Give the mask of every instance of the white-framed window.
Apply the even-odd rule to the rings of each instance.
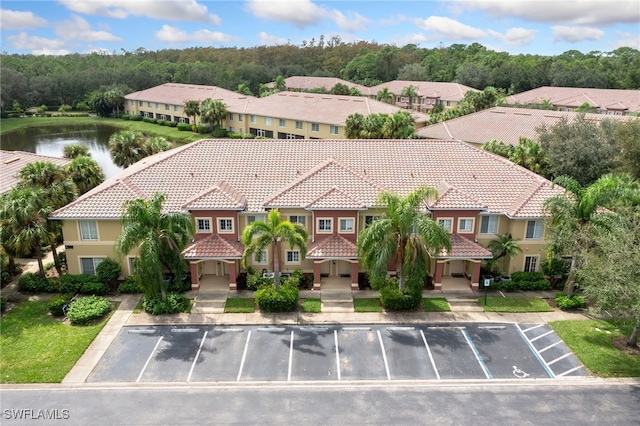
[[[449,232],[452,232],[452,228],[453,220],[452,218],[439,218],[438,220],[438,224],[443,227],[443,228]]]
[[[264,216],[262,215],[248,215],[247,218],[247,225],[257,221],[260,222],[264,222]]]
[[[96,268],[101,262],[106,259],[103,257],[81,257],[80,259],[81,273],[87,275],[95,275]]]
[[[211,219],[209,218],[197,218],[196,221],[196,232],[199,233],[210,233],[212,232],[211,225]]]
[[[338,126],[332,125],[330,127],[330,133],[334,135],[338,135]]]
[[[98,241],[97,223],[96,221],[79,221],[80,235],[80,240],[87,241],[85,240]]]
[[[137,269],[139,265],[138,266],[139,258],[137,257],[129,257],[128,260],[129,274],[131,275],[135,275]]]
[[[179,111],[179,107],[178,105],[174,105],[174,112],[178,112]]]
[[[317,123],[312,123],[311,128],[312,126],[312,131],[315,132],[319,132],[319,124]]]
[[[265,117],[265,125],[270,126],[272,125],[272,118],[270,117]]]
[[[333,219],[329,218],[323,218],[317,220],[317,232],[320,233],[328,233],[332,232],[332,223]]]
[[[143,105],[143,101],[139,101],[139,106],[142,107]]]
[[[235,131],[234,127],[233,126],[229,126],[229,131],[230,133],[234,133]]]
[[[297,223],[301,225],[306,227],[306,216],[302,215],[290,215],[288,220],[292,223]]]
[[[469,233],[474,231],[474,219],[472,218],[459,218],[458,221],[458,232],[461,233]]]
[[[167,110],[169,110],[169,105],[167,104],[165,104],[165,110],[169,111]]]
[[[297,135],[293,134],[287,133],[286,138],[287,139],[291,140],[298,139]]]
[[[148,107],[151,108],[152,108],[152,103],[150,102],[148,102]]]
[[[300,263],[300,252],[297,250],[287,250],[286,253],[286,263],[293,263],[297,264]]]
[[[365,215],[365,227],[369,226],[372,222],[380,218],[380,215]]]
[[[254,115],[250,115],[250,122],[252,123],[256,123],[256,116]]]
[[[284,119],[279,119],[279,127],[286,127],[286,120]]]
[[[233,218],[219,218],[218,221],[218,233],[232,233],[234,232],[233,223]]]
[[[228,113],[228,119],[229,121],[233,121],[233,113]]]
[[[339,232],[342,233],[353,233],[354,231],[354,224],[355,222],[353,218],[339,218]]]
[[[524,271],[527,272],[537,272],[538,260],[538,256],[525,256],[524,267]]]
[[[160,109],[160,104],[158,103],[155,104],[156,108],[156,109]]]
[[[257,136],[261,136],[262,137],[266,136],[266,131],[263,129],[257,129],[256,132]]]
[[[254,255],[254,264],[267,264],[268,262],[267,252],[263,250],[264,251],[256,252]]]
[[[296,121],[295,126],[295,128],[300,130],[303,129],[303,122],[301,121]]]
[[[238,121],[242,122],[243,121],[243,117],[242,114],[238,114]]]
[[[496,215],[491,215],[489,216],[481,216],[480,234],[497,234],[498,216]]]
[[[543,234],[544,224],[542,220],[531,220],[527,221],[527,225],[525,239],[542,239]]]

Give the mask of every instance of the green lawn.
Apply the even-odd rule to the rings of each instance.
[[[585,366],[594,374],[601,377],[640,377],[640,355],[633,355],[625,354],[611,344],[612,339],[623,335],[628,337],[631,333],[633,326],[632,322],[623,322],[611,320],[574,320],[572,321],[554,321],[549,324],[559,336],[571,349]]]
[[[424,298],[423,300],[424,310],[427,312],[449,312],[450,308],[448,303],[445,298]]]
[[[493,312],[518,313],[527,312],[550,312],[554,310],[547,302],[542,299],[535,297],[487,297],[487,305],[484,304],[484,297],[478,298],[478,302],[484,309],[484,311]]]
[[[301,310],[302,312],[311,313],[317,313],[321,312],[321,299],[319,298],[306,298],[302,304],[301,306]]]
[[[98,323],[87,326],[71,326],[48,316],[47,301],[28,301],[20,303],[9,312],[3,315],[0,321],[0,361],[1,383],[60,383],[108,321],[108,317]]]
[[[29,127],[53,125],[71,125],[94,124],[94,123],[115,126],[123,129],[138,130],[148,135],[161,136],[165,137],[179,144],[188,143],[212,136],[209,134],[198,134],[188,131],[180,131],[175,128],[139,121],[131,121],[111,118],[91,117],[55,116],[53,117],[32,117],[3,119],[1,123],[0,132],[2,134],[20,129],[20,128]]]
[[[224,312],[227,313],[251,313],[255,312],[255,298],[228,298],[226,302]]]
[[[382,306],[379,298],[353,298],[354,310],[356,312],[382,312]]]

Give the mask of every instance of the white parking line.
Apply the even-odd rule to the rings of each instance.
[[[247,335],[247,339],[245,345],[238,374],[237,377],[237,381],[240,381],[240,379],[242,372],[248,349],[250,339],[251,335],[251,330],[249,330]]]
[[[544,359],[536,349],[520,327],[520,325],[516,323],[515,325],[522,339],[525,341],[529,348],[536,357],[551,379],[556,377],[554,373]],[[550,333],[545,333],[548,334]]]
[[[336,353],[336,365],[338,381],[341,381],[340,360],[339,352],[338,339],[337,330],[334,330],[334,337]]]
[[[583,368],[583,366],[581,365],[579,365],[556,376],[557,377],[563,377],[579,369]]]
[[[139,382],[144,372],[152,358],[155,354],[160,343],[163,339],[162,335],[158,340],[157,342],[144,365],[138,376],[135,382]]]
[[[461,330],[462,333],[473,352],[476,358],[484,372],[487,379],[493,379],[492,375],[491,374],[485,364],[477,349],[466,332],[463,330]]]
[[[538,351],[540,354],[545,351],[563,342],[560,340]]]
[[[169,330],[173,333],[195,333],[199,331],[199,329],[195,328],[176,328]]]
[[[208,331],[205,331],[200,344],[197,352],[193,361],[186,381],[190,383],[191,376],[202,349],[204,343],[208,333]]]
[[[550,334],[554,333],[554,331],[553,330],[546,332],[541,335],[534,337],[536,338],[528,339],[531,343],[537,340]]]
[[[155,334],[156,332],[156,330],[141,329],[136,329],[132,330],[128,330],[127,332],[130,334]]]
[[[385,350],[384,344],[382,340],[380,330],[377,330],[377,333],[381,349],[385,367],[386,371],[387,379],[391,380],[389,368]]]
[[[544,326],[544,324],[539,324],[534,326],[533,326],[526,329],[521,330],[525,333],[531,330]]]
[[[439,373],[439,372],[436,366],[426,338],[423,331],[421,329],[420,332],[424,343],[427,350],[430,361],[435,373],[438,380],[440,380],[441,379]]]
[[[561,360],[570,356],[571,354],[570,352],[563,355],[547,363],[549,365],[553,364]]]
[[[292,365],[293,353],[294,333],[293,329],[292,331],[291,329],[290,340],[290,350],[289,357],[288,372],[288,376],[287,381],[291,381],[291,375]]]

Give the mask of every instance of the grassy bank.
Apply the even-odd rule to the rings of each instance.
[[[51,117],[34,117],[12,118],[2,119],[0,126],[0,134],[16,131],[23,128],[40,126],[59,125],[77,125],[98,124],[109,125],[130,130],[137,130],[149,135],[162,136],[173,141],[178,144],[182,144],[191,142],[212,136],[208,134],[203,135],[190,132],[180,131],[173,127],[162,126],[155,124],[138,121],[132,121],[109,118],[94,117],[66,116],[53,116]]]

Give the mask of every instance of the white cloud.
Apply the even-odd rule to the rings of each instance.
[[[29,35],[25,32],[22,32],[17,35],[8,36],[7,39],[11,44],[14,49],[21,50],[30,50],[35,54],[62,54],[57,52],[62,52],[65,45],[64,40],[54,39],[50,39]],[[52,52],[50,53],[44,53],[46,52]]]
[[[426,30],[433,31],[446,38],[452,40],[476,40],[484,38],[488,35],[486,32],[480,29],[469,26],[447,17],[435,16],[431,16],[426,19],[416,19],[416,25],[421,28]]]
[[[131,15],[134,16],[141,16],[160,20],[177,21],[181,21],[204,22],[216,25],[220,25],[222,21],[217,15],[208,13],[208,9],[206,5],[200,4],[195,0],[133,0],[93,0],[89,1],[85,0],[59,0],[64,6],[73,11],[84,14],[102,16],[119,19],[124,19]]]
[[[528,44],[534,41],[536,36],[537,30],[530,30],[523,28],[520,27],[516,28],[510,28],[503,34],[496,31],[491,30],[487,30],[488,33],[497,40],[512,46],[519,46]]]
[[[66,21],[56,24],[55,32],[60,37],[64,39],[95,41],[122,41],[123,39],[105,31],[96,31],[92,30],[90,23],[81,17],[76,15],[72,15],[73,21]]]
[[[388,18],[384,18],[377,21],[380,26],[395,26],[401,23],[408,22],[413,22],[416,18],[412,17],[406,15],[398,14]]]
[[[16,11],[5,9],[0,9],[0,30],[4,31],[11,30],[20,30],[37,27],[45,26],[48,22],[39,16],[35,16],[32,12]]]
[[[180,29],[167,25],[163,25],[161,30],[154,32],[155,37],[161,41],[169,43],[185,43],[190,42],[213,43],[222,43],[238,41],[241,39],[220,32],[207,30],[205,29],[196,31],[190,34]]]
[[[637,0],[567,0],[557,1],[521,0],[450,0],[457,10],[482,10],[492,16],[502,18],[515,17],[534,22],[561,23],[579,25],[611,25],[619,23],[626,23],[637,24],[640,19],[640,10]]]
[[[258,40],[259,38],[260,45],[284,45],[288,43],[288,40],[284,38],[269,34],[265,32],[260,32],[258,35]]]
[[[551,29],[554,37],[554,41],[560,41],[574,43],[580,42],[586,40],[590,40],[594,41],[599,40],[604,36],[604,32],[601,30],[596,28],[573,26],[552,26]]]
[[[613,47],[614,50],[620,47],[629,47],[640,50],[640,37],[638,37],[638,34],[632,34],[628,32],[617,32],[618,40],[615,41]]]
[[[412,33],[414,34],[405,35],[399,36],[401,35],[392,36],[389,41],[389,42],[394,44],[398,46],[403,46],[407,44],[414,44],[429,43],[438,40],[438,35],[428,36],[422,33]]]
[[[362,31],[366,31],[366,27],[370,22],[370,20],[357,13],[353,12],[348,12],[346,17],[341,11],[335,10],[331,12],[334,22],[339,26],[341,30],[351,32]]]

